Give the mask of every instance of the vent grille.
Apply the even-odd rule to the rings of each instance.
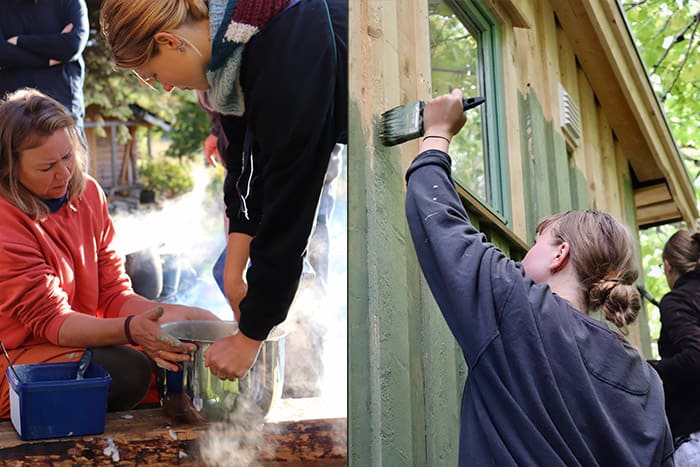
[[[578,147],[581,136],[581,129],[580,112],[578,107],[571,97],[560,83],[558,87],[559,99],[559,105],[561,129],[573,147]]]

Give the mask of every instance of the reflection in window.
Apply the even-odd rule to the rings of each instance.
[[[429,0],[429,16],[431,63],[431,75],[433,96],[445,94],[456,88],[462,88],[465,97],[484,95],[480,70],[481,60],[480,33],[469,21],[468,17],[450,2],[441,0]],[[491,205],[491,196],[489,186],[488,164],[482,131],[482,119],[485,104],[467,112],[467,123],[460,133],[454,137],[450,146],[450,155],[453,160],[453,176],[458,183],[483,200]]]

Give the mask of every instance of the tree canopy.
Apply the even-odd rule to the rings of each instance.
[[[168,136],[173,140],[168,154],[180,157],[189,156],[201,150],[204,139],[208,133],[210,123],[208,117],[197,103],[196,94],[192,91],[180,91],[164,92],[158,83],[154,90],[142,84],[132,72],[116,68],[112,62],[106,42],[101,32],[99,22],[99,10],[103,0],[87,0],[90,25],[90,38],[84,53],[86,72],[84,91],[85,95],[87,120],[99,122],[106,118],[113,118],[126,121],[134,117],[129,105],[134,103],[172,124],[173,130]],[[124,139],[129,135],[123,127],[119,133]]]
[[[700,66],[698,59],[700,48],[700,0],[635,0],[621,3],[654,90],[663,107],[696,192],[696,196],[700,201]],[[662,248],[670,235],[680,228],[694,227],[678,224],[658,227],[642,232],[640,236],[646,288],[658,299],[669,290],[660,265]],[[651,306],[649,322],[653,340],[657,339],[660,327],[659,311]]]

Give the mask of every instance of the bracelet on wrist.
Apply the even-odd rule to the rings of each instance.
[[[438,135],[429,135],[423,137],[423,141],[430,138],[437,138],[445,140],[448,144],[450,143],[450,139],[449,139],[446,137]]]
[[[130,330],[130,324],[131,320],[136,316],[134,315],[130,315],[125,319],[124,324],[124,333],[128,343],[133,346],[138,346],[138,344],[133,338],[131,335]]]

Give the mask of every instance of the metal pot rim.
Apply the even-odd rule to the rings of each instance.
[[[236,321],[200,320],[188,320],[186,321],[176,321],[162,324],[161,328],[165,332],[181,341],[208,343],[212,343],[218,339],[230,336],[234,334],[238,331],[238,324]],[[287,334],[281,327],[275,327],[265,341],[277,341]]]

